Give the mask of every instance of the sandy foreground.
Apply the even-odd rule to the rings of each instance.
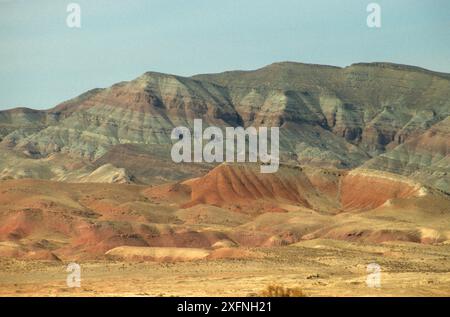
[[[201,260],[171,263],[144,261],[125,262],[108,260],[81,262],[81,288],[69,288],[66,283],[68,262],[22,261],[4,258],[0,258],[0,296],[257,296],[269,285],[277,284],[291,288],[299,288],[308,296],[450,296],[450,244],[426,245],[405,243],[366,244],[319,239],[297,243],[287,247],[247,249],[253,256],[242,259]],[[367,286],[367,265],[374,262],[381,266],[381,288],[371,288]]]

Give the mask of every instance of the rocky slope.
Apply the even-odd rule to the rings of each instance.
[[[300,169],[292,166],[282,166],[278,174],[260,174],[257,167],[246,165],[220,165],[201,178],[195,178],[178,183],[150,186],[127,184],[104,184],[55,182],[35,179],[7,180],[0,182],[0,256],[27,259],[62,261],[120,256],[126,258],[136,256],[147,261],[156,258],[191,254],[187,248],[199,248],[208,250],[236,248],[239,254],[239,247],[275,247],[318,238],[370,242],[401,241],[429,244],[449,243],[450,239],[449,196],[394,174],[359,169],[348,173],[317,168]],[[124,174],[108,165],[95,172],[102,177]],[[119,183],[124,178],[115,178]],[[163,252],[159,257],[154,252]]]
[[[276,63],[255,71],[243,72],[228,72],[220,74],[194,76],[196,78],[210,81],[227,87],[237,110],[249,123],[262,124],[279,124],[286,121],[307,122],[329,129],[346,140],[359,145],[370,153],[377,154],[392,143],[402,143],[410,136],[424,131],[433,123],[443,120],[450,113],[450,75],[437,73],[414,67],[384,63],[356,64],[343,68],[293,63]]]
[[[364,165],[370,168],[398,173],[412,177],[433,185],[438,188],[445,190],[450,188],[450,148],[449,144],[450,136],[450,116],[433,126],[425,132],[415,137],[410,138],[404,143],[368,161]]]
[[[350,169],[365,164],[371,168],[407,175],[424,181],[445,191],[449,191],[448,139],[446,135],[449,123],[447,118],[450,114],[450,76],[414,67],[384,63],[356,64],[343,68],[285,62],[270,65],[254,71],[235,71],[186,77],[149,72],[129,82],[122,82],[105,89],[95,89],[46,111],[38,111],[22,108],[0,112],[0,146],[3,159],[0,165],[2,175],[13,178],[30,177],[70,180],[105,164],[110,164],[124,169],[142,183],[161,182],[201,175],[205,171],[204,167],[169,166],[170,131],[177,125],[191,126],[194,118],[202,118],[205,125],[230,126],[280,126],[281,160],[286,163],[333,168]],[[78,167],[55,167],[47,161],[55,154],[77,161]],[[167,169],[158,180],[159,165]],[[434,146],[424,146],[432,138]]]

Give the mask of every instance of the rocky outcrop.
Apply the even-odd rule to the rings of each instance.
[[[300,206],[326,214],[334,214],[345,211],[356,211],[371,210],[396,199],[408,199],[426,196],[428,192],[427,187],[406,177],[390,173],[360,168],[347,172],[315,168],[303,168],[291,166],[282,166],[276,174],[260,174],[255,166],[230,164],[222,164],[212,170],[204,176],[183,182],[182,184],[190,188],[191,200],[183,204],[184,208],[201,204],[205,204],[228,208],[246,213],[271,211],[276,212],[292,210],[292,206]]]
[[[419,183],[412,181],[406,177],[402,177],[392,174],[371,170],[357,169],[348,173],[342,180],[340,187],[340,197],[343,210],[370,210],[378,207],[393,199],[405,199],[415,197],[421,197],[427,195],[427,190]],[[370,185],[370,191],[368,188]]]
[[[409,176],[448,192],[450,188],[450,117],[447,118],[436,124],[425,132],[416,137],[410,139],[404,143],[368,161],[363,165],[369,168],[393,172]]]
[[[270,122],[301,121],[310,122],[330,130],[337,135],[359,146],[373,155],[383,152],[390,143],[402,143],[420,127],[421,131],[450,113],[450,83],[448,74],[435,73],[415,67],[385,63],[357,64],[342,68],[286,62],[273,64],[255,71],[241,72],[226,72],[221,74],[199,75],[194,78],[210,81],[228,87],[233,103],[241,116],[251,123],[261,124],[267,120],[266,114],[270,113]]]
[[[98,168],[88,175],[80,177],[79,182],[105,183],[114,183],[125,184],[132,183],[134,177],[128,173],[125,169],[121,168],[117,168],[110,164],[105,164]]]

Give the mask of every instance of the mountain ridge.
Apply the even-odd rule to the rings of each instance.
[[[203,119],[205,125],[228,126],[280,126],[280,143],[282,160],[288,163],[347,169],[358,167],[375,158],[395,150],[399,146],[425,133],[440,122],[447,124],[445,120],[450,114],[450,75],[412,66],[382,62],[353,64],[345,67],[288,62],[277,62],[255,70],[225,72],[213,74],[200,74],[188,77],[149,71],[132,80],[117,83],[107,88],[95,88],[46,110],[19,108],[0,111],[0,145],[5,162],[0,165],[0,170],[9,169],[7,174],[14,178],[9,161],[24,156],[31,160],[31,171],[55,153],[85,162],[94,162],[102,157],[114,158],[108,152],[125,143],[131,147],[120,147],[121,152],[141,153],[155,163],[152,157],[167,161],[169,157],[166,152],[172,143],[170,132],[177,125],[191,126],[194,118]],[[439,167],[439,176],[426,177],[428,183],[448,191],[448,181],[436,179],[440,177],[448,178],[447,167]],[[404,169],[388,168],[382,164],[373,164],[375,168],[401,174],[405,173]],[[438,155],[448,156],[448,143],[444,142],[447,147],[440,146]],[[125,168],[124,163],[113,161],[117,168]],[[428,147],[429,155],[434,156],[434,149]],[[25,171],[19,175],[34,175]],[[103,159],[104,164],[113,163]]]

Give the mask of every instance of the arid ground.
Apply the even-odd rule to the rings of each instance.
[[[93,261],[81,262],[81,288],[68,288],[66,284],[66,263],[34,261],[24,261],[1,258],[0,263],[0,296],[258,296],[268,285],[277,284],[292,288],[299,288],[308,296],[450,296],[450,245],[428,246],[406,243],[386,243],[378,245],[327,240],[316,240],[297,243],[292,246],[273,248],[257,248],[249,250],[254,254],[255,258],[235,259],[203,260],[186,262],[168,263],[141,261],[126,262],[114,261]],[[377,262],[381,267],[381,288],[369,288],[366,284],[367,274],[366,269],[367,263]]]
[[[283,166],[277,174],[260,174],[253,166],[224,164],[215,168],[203,177],[157,186],[82,183],[78,184],[26,179],[1,181],[0,186],[1,216],[0,239],[0,295],[39,296],[114,296],[258,296],[270,285],[301,289],[306,296],[450,296],[449,198],[446,194],[392,174],[363,170],[348,172]],[[66,285],[67,266],[71,261],[81,265],[81,288],[71,288]],[[371,271],[366,268],[373,262],[380,266],[380,288],[369,287],[366,282]]]

